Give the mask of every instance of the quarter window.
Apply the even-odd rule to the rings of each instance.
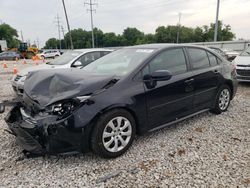
[[[216,66],[218,64],[217,59],[214,55],[209,52],[207,52],[209,59],[211,67],[212,66]]]
[[[188,48],[188,54],[189,52],[191,62],[194,69],[198,69],[203,68],[211,66],[210,65],[206,51],[201,49],[195,48]]]
[[[151,61],[149,65],[150,71],[151,73],[158,70],[167,70],[171,72],[174,75],[186,72],[187,71],[187,67],[184,53],[182,48],[178,48],[176,49],[170,49],[163,52],[158,55]]]

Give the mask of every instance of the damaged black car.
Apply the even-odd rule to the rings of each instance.
[[[0,106],[0,111],[4,113],[4,107],[8,105],[14,105],[5,119],[9,127],[9,132],[16,136],[17,141],[27,153],[37,155],[92,151],[100,156],[109,158],[118,156],[126,152],[133,142],[135,135],[153,131],[209,110],[217,114],[226,111],[237,90],[235,67],[217,54],[206,48],[195,46],[167,44],[152,44],[124,48],[107,55],[81,69],[43,70],[29,73],[24,85],[24,94],[22,98],[3,102]]]

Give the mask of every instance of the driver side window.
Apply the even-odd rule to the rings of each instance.
[[[182,73],[187,72],[187,66],[185,56],[182,48],[177,48],[173,49],[170,49],[163,52],[162,52],[155,57],[149,64],[150,73],[154,72],[158,70],[166,70],[170,71],[173,75],[181,74]]]

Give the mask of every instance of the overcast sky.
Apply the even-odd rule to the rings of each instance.
[[[208,24],[215,21],[216,4],[217,0],[97,0],[98,6],[95,7],[96,11],[94,14],[94,26],[99,28],[105,32],[109,32],[122,33],[123,29],[127,27],[136,27],[146,33],[154,33],[155,29],[160,25],[175,25],[178,21],[178,12],[182,12],[181,23],[182,25],[194,27]],[[24,40],[30,40],[32,43],[39,38],[40,44],[42,48],[47,39],[53,37],[58,38],[58,32],[55,21],[57,13],[61,18],[62,25],[66,30],[66,24],[61,0],[0,0],[0,22],[4,22],[9,24],[18,30],[23,32]],[[221,0],[220,13],[219,18],[226,24],[230,24],[233,30],[236,34],[237,39],[239,38],[250,39],[250,0]],[[90,30],[90,14],[85,10],[89,7],[84,6],[84,0],[65,0],[69,18],[71,29],[77,28],[81,28],[86,30]]]

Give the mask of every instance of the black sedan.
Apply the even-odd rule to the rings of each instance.
[[[20,59],[21,57],[19,53],[10,51],[6,51],[8,52],[4,52],[0,53],[0,60],[16,60],[16,58]]]
[[[46,154],[65,153],[74,151],[79,152],[85,152],[91,150],[100,156],[109,158],[121,155],[130,147],[136,134],[141,134],[159,129],[206,111],[210,111],[217,114],[226,111],[237,90],[237,85],[235,69],[232,65],[209,49],[197,46],[162,44],[152,44],[123,48],[101,58],[81,69],[44,70],[30,73],[25,81],[23,99],[15,102],[15,105],[6,118],[11,133],[16,136],[19,144],[23,147],[25,151],[35,155]]]

